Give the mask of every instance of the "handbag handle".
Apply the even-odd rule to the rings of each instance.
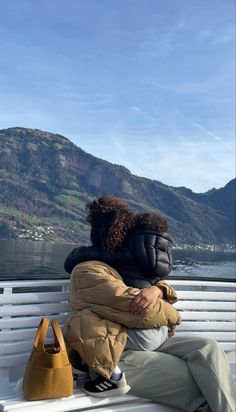
[[[34,341],[34,347],[42,350],[44,347],[45,340],[49,325],[50,321],[46,318],[42,318],[38,327],[38,328]],[[59,346],[62,351],[66,351],[66,348],[63,335],[60,328],[58,321],[54,318],[51,322],[51,324],[54,336],[54,346]]]
[[[44,346],[45,339],[47,332],[50,320],[46,318],[42,318],[38,327],[38,328],[34,341],[34,346],[35,348],[40,347],[41,350]]]
[[[66,348],[64,338],[58,322],[56,319],[53,319],[51,322],[52,330],[53,328],[54,338],[54,345],[57,341],[57,343],[62,351],[66,351]]]

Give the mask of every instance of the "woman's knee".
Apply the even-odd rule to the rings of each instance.
[[[213,350],[218,349],[216,350],[221,349],[221,348],[218,342],[215,340],[211,338],[201,338],[203,345],[204,346],[210,347]]]
[[[209,338],[201,338],[201,343],[199,346],[198,350],[203,356],[207,356],[207,358],[210,354],[214,357],[215,356],[220,357],[224,354],[224,350],[216,340]]]
[[[200,353],[205,356],[205,355],[214,354],[219,354],[223,353],[223,350],[216,340],[206,337],[195,337],[191,339],[190,339],[187,346],[186,344],[185,347],[185,352],[183,358],[188,359],[194,354]]]

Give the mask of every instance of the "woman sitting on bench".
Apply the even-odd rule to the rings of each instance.
[[[114,372],[112,368],[118,361],[121,372],[125,369],[128,382],[131,386],[130,393],[190,412],[235,412],[234,386],[227,358],[224,352],[216,342],[210,339],[202,338],[173,337],[163,340],[162,344],[154,350],[139,350],[137,339],[137,331],[142,323],[141,330],[148,327],[146,321],[148,317],[156,316],[157,309],[166,304],[161,298],[164,292],[164,298],[168,300],[166,282],[157,283],[161,274],[169,274],[171,262],[166,273],[162,266],[168,263],[165,252],[170,255],[170,249],[162,251],[162,246],[156,241],[161,232],[152,226],[154,215],[146,214],[142,215],[131,212],[123,201],[110,197],[103,197],[88,205],[88,218],[91,225],[91,238],[93,246],[76,249],[70,254],[65,263],[65,268],[70,274],[73,270],[71,281],[71,292],[72,314],[65,328],[65,336],[69,351],[76,350],[91,368],[101,373],[100,353],[104,354],[102,347],[105,337],[110,339],[108,347],[114,361],[102,366],[107,369],[107,378]],[[108,325],[107,319],[113,322],[103,336],[94,337],[94,325],[98,323],[103,331]],[[123,317],[120,309],[125,301],[129,312],[129,320]],[[87,327],[87,332],[92,324],[91,333],[86,342],[82,339],[83,332]],[[134,276],[138,278],[136,286],[142,291],[133,290],[126,286],[133,285]],[[118,323],[120,327],[115,340],[113,335]],[[153,318],[149,328],[157,325]],[[127,329],[121,325],[128,327],[128,340],[126,345]],[[87,388],[96,387],[96,381]],[[170,334],[174,335],[175,330],[173,326]],[[101,299],[100,287],[104,293]],[[151,282],[146,282],[149,275]],[[114,269],[115,274],[108,273]]]

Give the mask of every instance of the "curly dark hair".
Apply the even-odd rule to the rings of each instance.
[[[128,206],[126,201],[120,198],[113,196],[103,196],[86,204],[87,220],[91,226],[91,234],[90,234],[92,245],[100,249],[114,250],[121,246],[129,232],[133,229],[152,229],[161,232],[166,232],[168,228],[167,220],[161,215],[157,213],[134,213]]]
[[[125,200],[112,196],[103,196],[95,200],[94,200],[86,205],[87,216],[87,220],[91,225],[91,241],[94,246],[100,248],[104,248],[109,250],[113,250],[120,246],[134,223],[134,213],[129,208]]]
[[[134,224],[135,228],[139,229],[143,228],[144,229],[151,229],[156,230],[160,232],[167,232],[168,230],[168,224],[166,219],[163,215],[156,213],[137,213],[135,216]]]

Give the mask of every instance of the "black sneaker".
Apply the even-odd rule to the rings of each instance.
[[[123,371],[119,380],[108,379],[104,378],[106,377],[100,376],[94,380],[89,381],[84,384],[84,391],[89,395],[97,397],[110,397],[122,395],[126,394],[130,389],[130,386],[129,386],[126,381],[125,374]]]

